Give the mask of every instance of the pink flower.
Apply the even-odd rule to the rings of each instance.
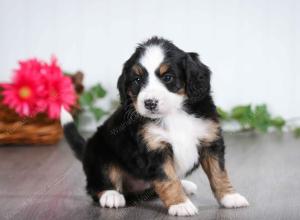
[[[13,78],[13,82],[10,84],[1,84],[3,97],[3,103],[13,109],[21,116],[34,116],[40,112],[47,112],[50,119],[56,119],[60,117],[61,108],[65,108],[67,111],[71,111],[71,106],[75,104],[76,100],[76,94],[71,79],[63,75],[61,68],[57,64],[56,59],[52,57],[50,64],[34,59],[30,59],[19,63],[19,69],[15,70],[15,74]]]
[[[33,116],[38,112],[43,110],[41,104],[42,104],[39,100],[39,96],[43,94],[43,86],[40,82],[41,76],[39,73],[42,68],[42,64],[35,59],[32,59],[25,62],[20,62],[19,65],[20,65],[19,69],[15,70],[15,74],[12,81],[12,84],[2,84],[3,92],[2,91],[3,97],[3,103],[7,105],[11,108],[15,110],[20,116]]]
[[[55,119],[60,117],[60,112],[62,107],[69,111],[71,110],[71,106],[75,105],[76,99],[76,95],[71,79],[68,77],[63,75],[61,68],[58,66],[55,58],[52,58],[50,65],[45,65],[45,70],[46,74],[43,74],[43,83],[45,87],[46,94],[45,95],[45,102],[49,118]]]

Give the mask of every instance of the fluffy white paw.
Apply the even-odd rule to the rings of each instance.
[[[198,210],[194,205],[188,198],[185,202],[170,206],[168,212],[170,215],[177,216],[192,216],[197,214],[198,212]]]
[[[233,208],[244,207],[249,206],[249,204],[246,198],[238,193],[234,193],[230,194],[226,194],[220,201],[221,205],[225,207],[226,208]]]
[[[124,207],[126,203],[125,200],[124,196],[118,192],[114,190],[106,190],[101,196],[99,200],[101,207],[106,207],[113,208]]]
[[[191,194],[195,194],[197,190],[197,185],[191,181],[190,181],[183,179],[182,178],[181,183],[186,194],[191,195]]]

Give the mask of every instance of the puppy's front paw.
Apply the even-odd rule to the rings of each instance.
[[[114,208],[124,207],[126,203],[125,200],[124,196],[117,191],[113,190],[106,190],[101,196],[99,200],[101,207],[105,207]]]
[[[193,182],[188,180],[182,179],[181,182],[183,188],[186,194],[189,195],[195,194],[197,190],[197,185]]]
[[[170,215],[177,216],[192,216],[197,214],[198,212],[198,210],[194,205],[188,198],[185,202],[170,206],[168,212]]]
[[[249,203],[246,198],[238,193],[234,193],[230,194],[226,194],[220,201],[221,205],[225,207],[226,208],[234,208],[245,207],[249,206]]]

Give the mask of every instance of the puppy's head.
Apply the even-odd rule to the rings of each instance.
[[[121,103],[124,105],[133,104],[136,111],[144,117],[153,118],[161,118],[182,108],[185,101],[188,100],[194,102],[199,102],[210,93],[210,72],[207,66],[201,63],[196,53],[187,53],[181,50],[169,41],[160,38],[154,37],[139,46],[129,60],[126,61],[121,75],[118,81],[118,88],[120,93]]]

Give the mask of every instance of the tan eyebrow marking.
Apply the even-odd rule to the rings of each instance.
[[[135,64],[135,66],[134,64],[132,68],[134,72],[138,75],[142,75],[143,74],[143,70],[142,69],[139,65]]]
[[[167,72],[169,69],[171,67],[167,64],[161,64],[159,69],[159,73],[161,76]]]

